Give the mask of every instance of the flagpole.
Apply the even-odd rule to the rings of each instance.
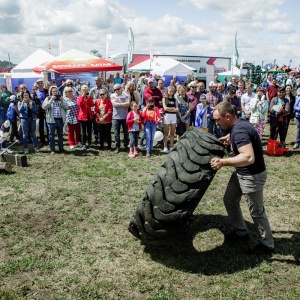
[[[105,35],[106,45],[106,49],[105,58],[108,59],[109,55],[109,50],[113,35],[111,34],[107,34]]]
[[[149,35],[150,51],[150,73],[151,71],[151,65],[153,60],[152,47],[152,40],[151,23],[150,21],[149,28]]]
[[[128,66],[133,60],[134,44],[134,36],[132,30],[131,26],[130,28],[129,26],[128,33],[128,38],[129,42],[128,43]]]

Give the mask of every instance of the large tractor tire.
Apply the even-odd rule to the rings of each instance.
[[[158,170],[153,180],[148,186],[142,200],[138,205],[129,225],[129,231],[145,245],[161,245],[168,244],[178,229],[184,225],[199,203],[206,191],[215,175],[215,171],[210,168],[210,161],[214,156],[223,157],[225,149],[222,143],[214,136],[204,131],[194,127],[190,127],[177,143],[175,147],[168,155],[166,161]]]

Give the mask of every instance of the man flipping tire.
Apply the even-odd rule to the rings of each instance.
[[[267,175],[260,138],[253,126],[247,121],[236,118],[234,108],[227,102],[222,102],[215,107],[213,117],[217,123],[224,130],[231,131],[228,135],[220,139],[225,145],[231,143],[232,149],[234,156],[227,158],[220,158],[216,157],[211,160],[211,166],[213,170],[218,170],[225,166],[236,167],[229,181],[223,200],[232,226],[234,231],[226,237],[228,241],[233,242],[249,241],[249,233],[242,214],[240,206],[241,196],[245,195],[254,224],[258,231],[260,237],[259,244],[249,250],[254,254],[271,254],[274,249],[274,242],[271,230],[267,216],[265,212],[263,198],[263,190]]]

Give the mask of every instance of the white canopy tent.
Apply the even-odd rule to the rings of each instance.
[[[26,58],[24,60],[11,70],[12,73],[31,73],[35,74],[36,77],[38,75],[32,71],[32,69],[38,65],[54,59],[55,57],[47,52],[41,49],[37,49],[36,51]]]
[[[240,69],[234,66],[232,66],[231,70],[225,72],[219,73],[218,74],[218,75],[231,76],[229,75],[233,76],[234,75],[239,76],[241,73]]]
[[[132,67],[127,70],[129,72],[151,72],[161,76],[184,76],[191,75],[196,71],[195,69],[172,58],[158,57],[159,58],[154,58],[152,61],[149,59]]]
[[[44,76],[42,73],[40,74],[33,72],[32,69],[39,64],[44,63],[55,58],[54,56],[43,50],[37,49],[36,51],[26,58],[10,71],[12,72],[5,75],[7,85],[11,87],[13,92],[15,87],[16,87],[23,83],[27,85],[28,89],[30,90],[35,81],[39,78]]]

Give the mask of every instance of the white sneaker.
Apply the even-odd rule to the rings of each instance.
[[[77,146],[79,147],[83,147],[84,146],[80,143],[82,142],[78,142]]]
[[[74,149],[75,147],[76,146],[72,145],[71,144],[70,149]]]
[[[82,148],[82,150],[86,150],[87,149],[85,145],[83,145]]]
[[[168,154],[169,152],[168,148],[165,147],[163,150],[164,153]]]

